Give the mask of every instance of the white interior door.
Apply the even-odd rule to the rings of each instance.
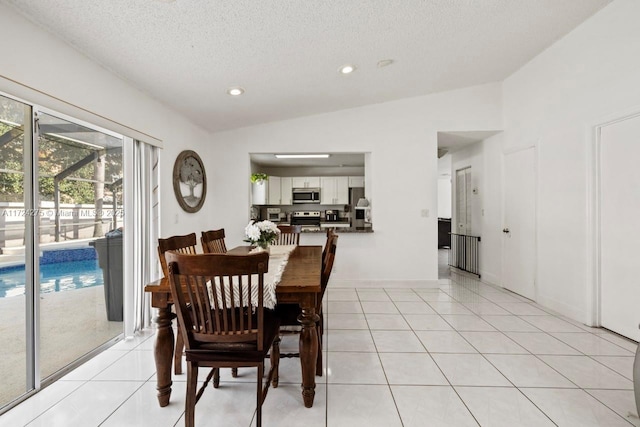
[[[536,178],[535,147],[504,154],[504,201],[505,205],[504,214],[503,245],[503,283],[504,287],[518,294],[535,301],[536,232]]]
[[[471,167],[467,167],[467,168],[456,171],[456,230],[453,230],[454,233],[463,234],[463,235],[471,233],[471,216],[472,212],[470,196],[471,196]]]
[[[640,284],[637,265],[640,260],[640,169],[637,164],[640,159],[640,117],[635,117],[606,126],[601,128],[600,151],[600,279],[601,301],[601,325],[620,334],[639,341],[640,333],[638,326],[640,322]]]

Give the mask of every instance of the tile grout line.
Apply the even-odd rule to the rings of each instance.
[[[394,395],[383,363],[371,329],[369,323],[369,321],[364,311],[364,307],[362,304],[363,301],[360,299],[360,295],[356,288],[356,293],[358,297],[358,300],[364,315],[368,328],[369,334],[371,338],[373,344],[376,351],[375,352],[379,362],[385,378],[387,388],[392,398],[392,400],[396,409],[396,413],[400,422],[401,426],[404,426],[404,422],[403,420]]]
[[[588,393],[587,389],[581,387],[545,361],[540,358],[538,354],[532,354],[532,355],[553,370],[573,384],[576,385],[577,388],[593,398],[607,408],[630,424],[632,424],[618,413],[590,393]],[[574,356],[587,357],[595,361],[611,371],[625,379],[627,379],[613,370],[597,360],[592,358],[591,356],[584,353],[578,349],[550,334],[552,333],[542,330],[541,331],[545,334],[558,341],[572,348],[580,353],[579,355],[573,355]],[[524,394],[520,388],[516,387],[528,400],[550,419],[550,417],[543,411],[530,399]],[[549,315],[560,320],[564,320],[559,318],[557,315],[551,314]],[[525,319],[520,319],[536,327],[538,327]],[[502,331],[499,331],[509,338],[511,338]],[[572,356],[572,355],[554,355],[557,356]],[[492,364],[493,367],[499,371],[499,369]],[[585,331],[586,333],[590,333],[589,331]],[[590,335],[598,335],[592,333]],[[519,319],[521,317],[516,315]],[[527,386],[522,388],[528,388]],[[486,360],[491,363],[488,359]],[[470,342],[469,344],[473,346]],[[544,386],[540,388],[545,388]],[[566,322],[570,324],[572,323]]]
[[[467,410],[470,415],[479,427],[481,425],[474,414],[467,405],[449,379],[442,370],[433,357],[422,341],[417,335],[416,332],[411,325],[406,319],[404,315],[398,308],[395,304],[395,301],[392,302],[403,318],[408,325],[411,331],[418,340],[431,360],[438,369],[441,374],[448,384],[448,386],[456,395],[460,401],[464,406]],[[417,294],[414,289],[414,293],[422,299],[419,294]],[[426,301],[422,300],[428,304],[429,305]]]

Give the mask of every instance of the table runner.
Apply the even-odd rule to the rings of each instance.
[[[281,279],[282,275],[287,264],[290,253],[296,248],[296,245],[277,245],[269,247],[270,254],[268,264],[268,272],[264,274],[264,289],[263,304],[264,308],[274,309],[277,303],[276,296],[276,288]],[[258,304],[258,276],[253,274],[252,282],[251,306],[255,308]],[[233,277],[233,294],[235,302],[235,306],[247,306],[246,301],[240,303],[239,299],[240,295],[237,277]],[[231,292],[229,292],[229,284],[227,276],[224,281],[226,305],[227,307],[231,305]],[[216,293],[218,296],[218,305],[223,306],[220,289],[220,283],[216,282]],[[211,282],[207,282],[207,286],[210,300],[213,304],[213,292],[211,288]],[[248,287],[247,283],[243,283],[242,290],[243,295],[247,295]],[[257,249],[250,252],[255,253]]]

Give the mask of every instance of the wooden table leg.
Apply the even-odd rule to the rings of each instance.
[[[175,316],[171,311],[171,304],[166,307],[158,308],[158,315],[155,320],[157,324],[157,332],[154,352],[156,368],[157,382],[157,395],[160,406],[163,407],[168,405],[170,400],[172,381],[171,374],[172,360],[174,349],[174,335],[172,327],[172,320]]]
[[[305,303],[302,307],[302,311],[297,320],[302,324],[302,329],[299,340],[299,349],[302,373],[302,384],[303,388],[302,393],[305,407],[312,408],[315,395],[315,379],[318,348],[318,336],[316,327],[316,323],[320,318],[315,312],[315,304],[309,304]]]

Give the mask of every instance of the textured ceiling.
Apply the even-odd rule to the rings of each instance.
[[[502,80],[611,1],[609,0],[330,0],[324,1],[278,0],[178,0],[169,3],[158,0],[0,0],[14,7],[27,17],[148,94],[177,110],[206,129],[216,131],[370,104]],[[357,64],[358,70],[349,76],[340,75],[336,69],[346,63]],[[244,96],[232,98],[224,92],[233,84],[246,88]],[[393,58],[394,64],[377,69],[377,61]]]

